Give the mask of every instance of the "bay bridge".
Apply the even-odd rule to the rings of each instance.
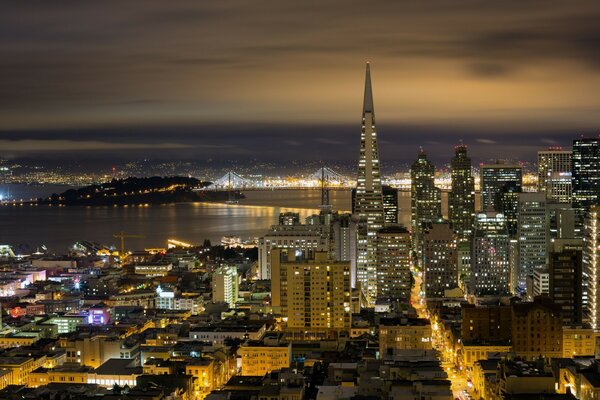
[[[312,189],[321,189],[325,187],[332,190],[339,189],[349,189],[355,186],[356,182],[345,176],[338,173],[327,167],[322,167],[313,173],[305,176],[297,177],[278,177],[244,176],[235,172],[230,171],[209,185],[197,190],[206,191],[249,191],[253,190]]]

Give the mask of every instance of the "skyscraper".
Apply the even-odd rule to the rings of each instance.
[[[491,210],[502,212],[496,208],[498,195],[508,186],[514,187],[516,192],[522,192],[522,168],[517,165],[510,165],[499,162],[495,164],[483,165],[481,172],[481,210],[484,212]]]
[[[572,151],[564,150],[560,148],[552,148],[542,151],[538,151],[537,168],[538,166],[538,192],[545,192],[549,201],[561,203],[570,203],[572,192]]]
[[[472,246],[472,271],[470,279],[471,293],[478,295],[504,295],[510,293],[510,281],[509,252],[510,240],[506,228],[506,222],[503,214],[492,212],[480,213],[476,216],[476,220]]]
[[[399,208],[398,203],[398,189],[394,187],[387,185],[382,185],[383,211],[384,209],[384,224],[398,224],[398,212]],[[353,188],[351,193],[352,197],[352,212],[355,213],[356,211],[356,188]]]
[[[549,295],[556,304],[561,307],[561,313],[564,325],[581,324],[583,304],[582,299],[583,295],[582,290],[582,239],[557,239],[552,242],[551,251],[549,257]]]
[[[600,204],[600,138],[582,138],[573,141],[572,170],[572,203],[574,208],[578,210],[579,217],[582,217],[585,213],[586,209],[595,204]]]
[[[595,205],[590,207],[585,219],[584,227],[583,250],[583,279],[584,291],[583,295],[584,305],[587,300],[587,317],[592,329],[600,329],[600,205]]]
[[[357,279],[365,290],[368,299],[371,303],[377,295],[377,272],[376,239],[377,231],[383,227],[384,221],[384,214],[377,138],[370,72],[370,66],[367,62],[363,109],[361,139],[356,193],[355,214],[359,221],[359,227],[357,231],[357,260],[356,271]]]
[[[448,196],[449,218],[453,228],[457,233],[459,239],[466,239],[471,237],[473,227],[475,212],[475,198],[474,179],[471,173],[471,160],[467,155],[467,147],[463,145],[455,146],[455,155],[451,161],[451,170],[452,188]]]
[[[441,218],[441,190],[434,185],[435,166],[426,158],[425,152],[421,149],[417,160],[411,165],[411,218],[413,245],[413,250],[417,253],[419,260],[422,251],[421,246],[424,225],[437,221]]]
[[[547,248],[546,237],[547,232],[546,213],[546,195],[543,193],[520,193],[518,207],[518,227],[519,251],[518,249],[520,270],[519,277],[519,284],[524,285],[526,276],[533,275],[535,271],[546,267],[546,252]]]
[[[411,239],[410,232],[401,225],[391,225],[381,229],[377,233],[377,262],[378,266],[377,275],[377,297],[381,299],[391,299],[396,300],[405,305],[408,306],[410,300],[411,280],[410,266],[411,262]]]
[[[457,246],[456,235],[449,222],[431,223],[424,233],[423,242],[423,254],[424,258],[423,275],[423,285],[425,289],[425,294],[428,299],[435,298],[443,298],[446,290],[458,287],[457,252]]]

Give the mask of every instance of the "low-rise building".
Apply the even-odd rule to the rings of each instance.
[[[239,348],[238,354],[241,358],[241,375],[246,376],[262,376],[269,372],[280,369],[289,367],[291,362],[291,344],[275,344],[271,345],[264,342],[248,341]]]

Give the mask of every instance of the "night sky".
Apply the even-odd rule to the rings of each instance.
[[[499,156],[533,160],[536,150],[552,145],[568,146],[573,138],[600,133],[600,2],[596,1],[377,1],[61,1],[3,2],[0,14],[0,157],[25,157],[81,159],[142,157],[203,158],[327,159],[350,160],[358,157],[358,148],[365,61],[371,61],[375,108],[383,163],[388,159],[412,161],[421,145],[438,163],[451,157],[452,145],[463,139],[476,161]]]

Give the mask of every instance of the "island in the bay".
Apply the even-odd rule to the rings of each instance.
[[[202,190],[210,185],[210,182],[201,181],[195,178],[175,176],[173,177],[156,177],[140,178],[132,177],[124,179],[114,179],[106,183],[91,185],[76,189],[71,189],[59,194],[53,194],[49,197],[36,199],[38,204],[62,205],[71,206],[101,206],[124,205],[157,204],[164,204],[188,202],[212,202],[235,201],[245,197],[242,193],[235,191],[222,191]]]

